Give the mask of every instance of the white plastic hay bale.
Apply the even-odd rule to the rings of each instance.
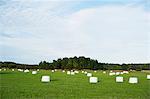
[[[0,69],[1,72],[3,70],[1,69]]]
[[[72,72],[69,74],[74,75],[75,75],[75,72]]]
[[[104,74],[106,74],[106,71],[103,71]]]
[[[115,75],[115,72],[112,72],[108,74],[111,76]]]
[[[30,71],[27,69],[23,71],[26,73],[28,73]]]
[[[123,77],[119,76],[116,77],[116,82],[123,82]]]
[[[57,71],[57,69],[53,70],[56,71]]]
[[[4,70],[5,71],[6,71],[5,67]]]
[[[117,75],[118,75],[121,73],[119,72],[114,73]]]
[[[39,69],[36,70],[39,71]]]
[[[124,74],[128,74],[130,72],[127,71],[123,71]]]
[[[84,73],[85,74],[87,74],[86,70]]]
[[[11,70],[14,71],[14,69]]]
[[[50,82],[50,77],[48,76],[42,76],[41,81],[42,82]]]
[[[93,71],[96,73],[98,71]]]
[[[150,75],[147,75],[147,79],[150,80]]]
[[[23,69],[20,69],[21,72],[23,72]]]
[[[120,72],[120,74],[125,74],[122,72]]]
[[[84,73],[84,71],[81,71],[81,73]]]
[[[79,71],[74,71],[75,73],[79,73]]]
[[[87,76],[90,77],[92,76],[92,73],[87,73]]]
[[[69,71],[67,71],[67,74],[70,75],[72,73]]]
[[[51,70],[51,72],[55,72],[55,70]]]
[[[138,83],[138,78],[136,77],[130,77],[129,79],[129,83]]]
[[[114,72],[112,70],[109,72]]]
[[[65,72],[65,70],[61,71],[64,72]]]
[[[33,76],[35,74],[37,74],[37,71],[32,71]]]
[[[23,72],[23,69],[18,69],[18,71]]]
[[[96,77],[90,77],[89,80],[90,83],[97,83],[98,82],[98,78]]]

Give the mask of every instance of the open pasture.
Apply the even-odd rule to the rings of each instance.
[[[5,70],[7,71],[0,71],[0,89],[1,99],[150,99],[150,80],[146,79],[147,74],[150,74],[150,72],[146,72],[134,71],[127,74],[119,75],[123,77],[124,82],[122,83],[117,83],[116,80],[116,75],[110,76],[108,72],[104,73],[101,71],[93,72],[95,71],[85,70],[88,72],[92,73],[92,76],[97,77],[98,77],[99,82],[95,84],[93,84],[89,83],[89,77],[85,74],[80,72],[74,75],[67,75],[67,71],[63,72],[60,70],[55,71],[57,72],[53,72],[50,70],[41,70],[36,73],[38,74],[33,75],[31,69],[29,73],[21,72],[20,72],[16,70],[15,71],[9,70]],[[50,76],[51,81],[47,83],[42,83],[41,81],[41,77],[45,75]],[[136,84],[132,84],[128,83],[129,77],[133,77],[133,76],[138,78],[138,83]]]

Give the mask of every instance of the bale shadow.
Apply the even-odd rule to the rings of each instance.
[[[51,81],[59,81],[59,79],[51,79]]]

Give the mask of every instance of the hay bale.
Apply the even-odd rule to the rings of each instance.
[[[32,71],[33,76],[35,74],[37,74],[37,71]]]
[[[69,74],[74,75],[75,75],[75,72],[72,72]]]
[[[117,75],[118,75],[121,73],[119,72],[114,73]]]
[[[11,70],[14,71],[14,69]]]
[[[98,82],[98,78],[96,77],[90,77],[89,80],[90,83],[97,83]]]
[[[36,70],[39,71],[39,69]]]
[[[93,71],[96,73],[98,71]]]
[[[150,80],[150,75],[147,75],[147,79]]]
[[[123,71],[124,74],[128,74],[130,72],[127,71]]]
[[[110,72],[109,75],[111,76],[115,75],[115,72]]]
[[[136,77],[130,77],[129,79],[129,83],[134,83],[132,84],[137,83],[138,83],[138,78]]]
[[[21,69],[20,68],[20,72],[23,72],[25,70]]]
[[[116,78],[116,82],[123,82],[123,77],[121,76],[117,76]]]
[[[28,73],[30,71],[27,69],[23,71],[26,73]]]
[[[74,71],[75,73],[79,73],[79,71]]]
[[[67,74],[70,75],[72,73],[69,71],[67,71]]]
[[[41,81],[42,82],[50,82],[50,77],[48,76],[42,76]]]
[[[23,69],[18,69],[18,71],[23,72]]]
[[[51,70],[51,72],[55,72],[55,70]]]
[[[84,71],[81,71],[81,73],[84,73]]]
[[[57,71],[57,69],[53,70],[56,71]]]
[[[0,69],[1,72],[3,70],[1,69]]]
[[[90,77],[92,76],[92,73],[87,73],[87,76]]]
[[[85,74],[87,74],[86,70],[84,73]]]
[[[65,70],[61,71],[64,72],[65,72]]]
[[[106,71],[103,71],[104,74],[106,74]]]

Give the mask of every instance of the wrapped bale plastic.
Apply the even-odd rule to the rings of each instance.
[[[50,82],[50,77],[48,76],[42,76],[41,81],[42,82]]]
[[[132,84],[137,83],[138,83],[138,78],[136,77],[130,77],[129,79],[129,83],[134,83]]]
[[[37,74],[37,71],[32,71],[33,76],[34,75]]]
[[[51,70],[51,72],[55,72],[55,70]]]
[[[118,75],[121,73],[119,72],[114,73],[117,75]]]
[[[64,72],[65,72],[65,70],[61,71]]]
[[[57,69],[54,70],[57,71]]]
[[[90,77],[92,76],[92,73],[87,73],[87,76]]]
[[[79,71],[75,71],[75,73],[79,73]]]
[[[108,74],[111,76],[115,75],[115,72],[112,72]]]
[[[84,73],[85,74],[87,74],[86,70]]]
[[[116,82],[123,82],[123,77],[119,76],[116,77]]]
[[[127,71],[123,71],[124,74],[128,74],[130,72]]]
[[[90,77],[89,80],[90,83],[97,83],[98,82],[98,78],[96,77]]]
[[[147,75],[147,79],[150,80],[150,75]]]
[[[26,73],[28,73],[30,71],[27,69],[23,71]]]
[[[106,71],[103,71],[104,74],[106,74]]]
[[[72,72],[69,74],[74,75],[75,75],[75,72]]]
[[[67,74],[70,75],[72,73],[69,71],[67,71]]]

